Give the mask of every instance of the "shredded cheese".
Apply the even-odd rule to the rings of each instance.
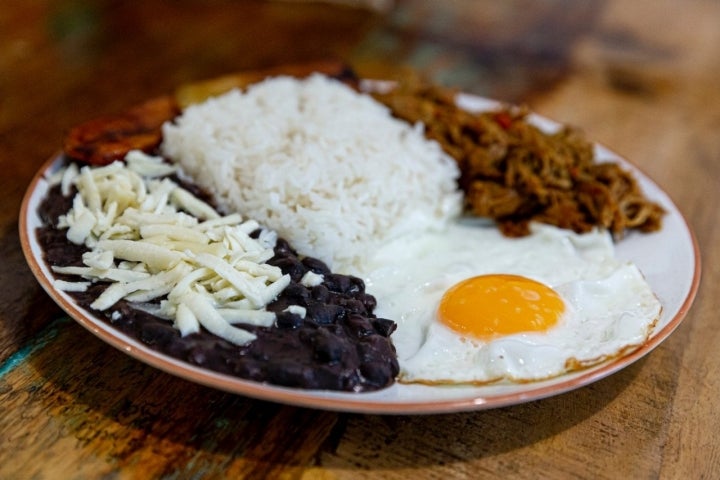
[[[56,289],[68,292],[85,292],[90,285],[90,282],[71,282],[60,280],[56,280],[52,283]]]
[[[90,307],[104,312],[123,299],[137,304],[139,309],[151,306],[160,317],[169,319],[183,336],[198,332],[201,326],[232,343],[243,345],[253,340],[255,335],[233,324],[272,326],[276,315],[264,309],[290,282],[290,276],[282,274],[279,268],[265,263],[274,255],[273,250],[277,235],[264,229],[257,240],[250,235],[261,227],[253,220],[244,221],[239,214],[221,216],[209,205],[165,176],[176,172],[175,166],[138,151],[132,151],[124,161],[101,167],[78,167],[73,163],[57,176],[63,192],[69,193],[73,184],[77,189],[72,208],[60,218],[59,226],[67,229],[66,237],[73,243],[84,245],[90,250],[83,255],[83,266],[52,267],[55,273],[82,277],[81,282],[55,281],[57,288],[68,291],[85,291],[91,283],[100,281],[111,283]]]
[[[324,276],[316,273],[312,271],[307,271],[303,276],[299,282],[304,286],[309,287],[313,287],[322,284],[324,280]]]
[[[297,315],[304,319],[306,315],[306,308],[302,306],[298,305],[290,305],[283,311],[293,314]]]

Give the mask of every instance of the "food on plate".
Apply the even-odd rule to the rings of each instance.
[[[174,96],[169,95],[153,99],[115,115],[109,115],[93,119],[71,129],[65,137],[64,146],[64,151],[69,157],[82,162],[97,165],[105,165],[117,160],[122,160],[127,153],[132,150],[138,150],[146,152],[154,151],[162,140],[161,127],[165,122],[173,118],[180,112]]]
[[[400,381],[432,383],[486,383],[499,380],[530,381],[552,377],[615,357],[646,342],[659,315],[660,305],[635,267],[616,261],[609,232],[593,230],[582,236],[571,231],[538,226],[521,239],[508,239],[491,227],[463,223],[457,170],[445,155],[439,155],[436,143],[419,140],[420,131],[392,120],[378,105],[343,84],[313,75],[307,79],[271,78],[242,92],[233,91],[188,109],[164,130],[163,154],[176,161],[203,186],[214,192],[227,209],[245,211],[280,230],[290,241],[344,271],[350,271],[364,278],[368,289],[378,300],[377,311],[399,323],[393,338],[400,361]],[[515,330],[478,337],[462,329],[484,319],[485,309],[467,308],[455,323],[459,332],[444,327],[436,312],[445,292],[466,278],[491,274],[494,285],[504,285],[504,275],[513,274],[526,282],[539,281],[557,305],[554,322],[531,335],[531,323],[519,321]],[[502,295],[496,303],[507,301],[515,311],[528,305],[524,296],[514,300]],[[358,233],[363,220],[377,229]],[[274,174],[297,168],[297,176]],[[315,240],[318,230],[327,233],[326,238]],[[500,348],[513,352],[506,356],[497,353]]]
[[[389,338],[395,323],[373,316],[374,298],[366,293],[361,279],[332,273],[322,262],[311,257],[299,258],[289,245],[270,230],[235,213],[222,215],[183,185],[177,177],[177,166],[133,149],[122,161],[99,167],[67,165],[50,181],[54,185],[39,211],[46,224],[38,233],[50,269],[58,276],[53,286],[75,297],[81,305],[127,333],[171,355],[191,363],[252,380],[294,387],[357,391],[375,390],[392,384],[397,373],[397,360]]]
[[[576,129],[564,127],[553,133],[546,133],[530,122],[526,109],[512,107],[486,112],[471,112],[457,106],[455,91],[414,81],[399,83],[396,88],[374,94],[375,98],[389,106],[395,115],[409,122],[423,122],[427,136],[437,141],[457,160],[462,172],[460,184],[465,193],[465,208],[474,215],[494,218],[505,235],[516,236],[529,234],[531,221],[541,222],[586,233],[596,227],[606,228],[619,238],[629,229],[651,232],[659,229],[664,211],[662,207],[646,198],[631,173],[614,163],[595,162],[593,145]]]
[[[300,78],[315,73],[320,73],[351,84],[355,83],[355,77],[344,63],[335,61],[317,61],[244,72],[180,86],[173,94],[154,98],[116,114],[107,115],[87,121],[71,128],[65,138],[63,150],[68,157],[81,162],[97,165],[104,165],[123,158],[130,150],[138,150],[149,153],[156,149],[162,138],[161,126],[179,114],[183,108],[234,88],[244,88],[267,77],[280,74],[290,75]]]
[[[492,227],[478,225],[476,220],[462,219],[442,232],[421,233],[386,244],[366,262],[363,273],[368,291],[376,297],[378,315],[394,319],[399,325],[393,337],[401,368],[399,381],[408,383],[449,384],[465,383],[482,384],[503,380],[522,382],[546,379],[589,366],[624,354],[644,344],[660,315],[661,305],[635,265],[616,259],[609,232],[596,230],[583,235],[548,225],[532,224],[528,236],[508,238]]]
[[[357,391],[378,389],[394,381],[434,384],[482,384],[500,381],[524,382],[551,378],[625,354],[646,342],[663,308],[636,267],[615,257],[614,243],[628,227],[648,231],[660,228],[661,208],[643,197],[632,176],[616,165],[595,163],[592,145],[568,128],[550,135],[538,129],[525,112],[511,107],[484,113],[462,111],[447,90],[399,85],[369,94],[349,72],[332,64],[320,73],[298,68],[294,76],[242,74],[180,88],[169,104],[180,110],[157,125],[162,115],[148,108],[153,144],[130,128],[115,129],[117,117],[79,127],[70,133],[65,156],[100,167],[67,168],[42,207],[47,226],[39,232],[49,265],[57,265],[58,286],[123,330],[175,357],[240,377],[291,386]],[[147,225],[136,219],[117,227],[121,208],[169,209],[180,219]],[[121,167],[145,179],[127,180],[123,190],[119,181],[89,181]],[[255,258],[228,248],[238,240],[225,229],[241,229],[244,249],[259,241]],[[134,187],[138,200],[100,200],[101,183],[113,196]],[[131,231],[145,245],[139,250],[124,244]],[[74,194],[89,184],[88,197],[80,202]],[[89,132],[90,146],[83,150],[81,132]],[[87,214],[88,205],[102,205],[101,213]]]
[[[226,211],[239,211],[276,231],[291,242],[300,254],[317,256],[331,266],[345,271],[359,264],[367,253],[388,240],[408,232],[443,229],[448,220],[460,213],[462,196],[457,187],[458,170],[454,161],[441,150],[437,143],[426,139],[421,128],[393,118],[383,105],[326,76],[314,75],[302,80],[286,77],[275,77],[249,87],[245,92],[234,90],[185,109],[183,113],[163,127],[162,154],[174,161],[201,186],[213,192],[215,201]]]

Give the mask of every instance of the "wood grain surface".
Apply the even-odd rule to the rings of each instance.
[[[493,1],[477,0],[396,0],[393,7],[382,12],[325,2],[244,1],[9,1],[0,8],[0,187],[4,196],[0,213],[0,411],[0,479],[59,478],[271,478],[296,479],[415,478],[512,478],[651,479],[720,478],[720,418],[715,411],[720,389],[719,320],[720,244],[720,2],[709,0],[622,1],[618,0]],[[241,70],[330,57],[347,60],[365,75],[392,76],[412,68],[435,81],[487,96],[524,104],[545,115],[574,125],[633,161],[672,197],[696,234],[702,254],[703,278],[696,302],[681,326],[655,351],[619,373],[579,390],[532,403],[479,412],[421,416],[379,416],[326,412],[272,404],[205,388],[157,371],[108,346],[66,317],[41,289],[24,261],[17,233],[19,208],[27,185],[42,163],[60,147],[63,134],[74,124],[169,91],[183,83]]]

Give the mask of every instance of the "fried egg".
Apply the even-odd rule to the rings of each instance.
[[[550,378],[622,355],[642,345],[650,335],[662,307],[636,265],[616,259],[611,236],[603,231],[580,234],[546,225],[533,225],[531,236],[507,239],[492,226],[470,219],[451,224],[446,231],[425,233],[411,237],[400,238],[381,247],[366,264],[362,273],[368,291],[377,298],[376,315],[396,320],[399,326],[393,336],[401,369],[399,380],[407,383],[452,384],[466,383],[481,384],[503,380],[523,382]]]

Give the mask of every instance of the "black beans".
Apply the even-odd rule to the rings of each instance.
[[[311,291],[311,295],[313,299],[319,302],[323,302],[327,303],[329,301],[331,294],[327,287],[321,284],[313,287]]]
[[[282,297],[288,300],[289,305],[300,305],[305,306],[310,298],[311,297],[311,293],[308,289],[297,283],[293,283],[295,282],[289,284],[283,292]]]
[[[362,364],[360,368],[360,372],[367,382],[380,385],[395,377],[399,371],[389,363],[377,362],[368,362]]]
[[[333,363],[341,360],[347,347],[346,342],[326,329],[318,329],[313,339],[315,356],[318,361],[322,363]]]
[[[300,315],[295,313],[291,313],[287,311],[276,313],[276,324],[278,328],[296,328],[300,327],[303,323],[303,319]]]
[[[261,361],[257,361],[249,359],[239,362],[233,362],[234,364],[232,372],[237,376],[251,380],[260,381],[264,381],[266,377],[263,367],[264,363]]]
[[[397,327],[397,325],[394,321],[386,319],[380,318],[376,318],[372,320],[372,324],[376,331],[381,335],[385,337],[389,337],[394,332]]]
[[[353,298],[349,299],[345,298],[341,298],[337,303],[347,310],[350,313],[354,313],[363,315],[367,315],[370,313],[366,308],[365,304],[360,300]]]
[[[294,337],[283,338],[280,342],[276,333],[257,331],[258,338],[251,346],[251,351],[273,351],[276,355],[269,355],[268,363],[285,364],[287,352],[291,352],[295,365],[292,371],[281,375],[272,367],[272,381],[296,383],[302,381],[307,382],[306,388],[326,388],[358,391],[379,389],[392,383],[399,369],[393,346],[389,338],[396,326],[395,322],[385,319],[378,319],[373,314],[376,304],[375,297],[366,293],[363,280],[357,277],[332,273],[324,262],[307,256],[299,260],[295,253],[289,253],[283,242],[279,242],[271,262],[292,275],[292,282],[267,309],[277,312],[277,328],[295,331]],[[304,286],[299,282],[308,271],[322,276],[322,283],[314,286]],[[305,319],[284,310],[291,305],[305,308]]]
[[[327,274],[324,279],[324,283],[330,291],[346,294],[353,295],[363,292],[365,288],[363,280],[354,276],[335,274]]]
[[[276,245],[274,250],[276,255],[281,256],[297,256],[297,254],[291,246],[285,239],[279,238],[276,243]]]
[[[369,319],[361,315],[355,314],[351,314],[348,318],[346,324],[351,332],[358,338],[363,338],[376,333],[374,328]]]
[[[310,257],[305,257],[302,261],[303,265],[307,266],[307,269],[317,274],[323,275],[327,275],[331,273],[330,270],[325,263],[318,259]]]
[[[173,339],[179,336],[179,332],[169,323],[165,322],[166,323],[148,323],[141,326],[140,331],[140,339],[144,342],[150,345],[164,345],[173,341]]]
[[[299,282],[307,270],[302,264],[300,260],[295,257],[288,256],[284,257],[279,257],[275,256],[266,263],[280,268],[283,274],[289,274],[291,278],[294,282]]]
[[[367,312],[373,312],[376,307],[377,302],[374,296],[367,294],[363,293],[363,294],[357,296],[364,305]]]
[[[377,390],[393,383],[399,368],[390,336],[396,326],[393,321],[374,317],[375,298],[365,292],[364,282],[360,278],[333,273],[323,261],[309,257],[301,258],[287,241],[278,238],[270,264],[278,267],[291,277],[291,284],[266,308],[276,314],[275,326],[236,325],[255,334],[257,339],[245,346],[234,345],[204,330],[182,337],[170,322],[136,309],[129,302],[119,301],[103,318],[114,327],[171,357],[218,372],[254,381],[301,388],[358,391]],[[70,244],[63,233],[54,228],[60,211],[51,207],[63,200],[59,188],[53,188],[41,207],[41,216],[51,226],[39,228],[38,238],[46,255],[46,260],[59,265],[82,264],[83,247]],[[86,292],[71,293],[79,304],[87,308],[107,286],[97,282]],[[301,280],[309,272],[322,276],[322,283],[312,286],[302,285]]]
[[[277,384],[292,387],[305,388],[309,384],[313,384],[312,371],[303,365],[299,363],[289,360],[284,360],[267,364],[264,369],[267,376],[267,381]]]
[[[314,322],[320,325],[331,325],[342,318],[345,314],[345,311],[341,305],[327,304],[317,302],[313,302],[308,306],[307,313],[310,321]]]

